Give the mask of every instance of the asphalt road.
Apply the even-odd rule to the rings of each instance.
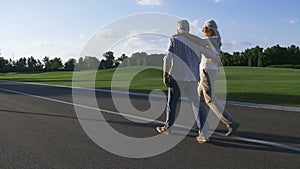
[[[239,169],[243,168],[252,169],[286,169],[300,169],[300,112],[273,110],[229,105],[225,106],[242,125],[233,137],[225,137],[217,134],[212,136],[210,143],[200,144],[195,141],[196,132],[192,131],[177,145],[167,152],[148,158],[128,158],[119,156],[109,152],[93,142],[83,129],[80,124],[72,104],[72,90],[68,88],[7,82],[0,81],[0,168],[68,168],[73,169],[82,168],[113,169],[117,168],[132,169],[164,168],[168,169],[177,168],[187,169],[191,168],[210,169]],[[126,135],[139,138],[155,136],[157,123],[138,123],[132,122],[117,114],[103,113],[104,117],[114,129]],[[97,101],[101,109],[116,111],[109,93],[98,91],[97,96]],[[133,96],[131,102],[140,110],[147,109],[149,105],[147,98],[140,96]],[[216,132],[225,133],[225,128],[220,124]],[[164,121],[163,115],[157,120]],[[119,145],[126,146],[120,140]]]

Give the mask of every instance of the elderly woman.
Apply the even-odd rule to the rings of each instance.
[[[215,83],[219,70],[219,65],[221,65],[220,56],[221,51],[220,49],[222,44],[221,41],[221,37],[219,33],[217,23],[213,20],[207,20],[204,24],[202,31],[206,38],[202,39],[190,36],[190,38],[194,41],[199,44],[199,48],[202,54],[199,71],[200,77],[200,82],[198,88],[199,95],[202,101],[204,100],[208,108],[213,111],[216,115],[227,127],[229,131],[224,135],[229,136],[239,127],[239,123],[233,119],[230,113],[221,106],[215,95],[214,86],[215,88]],[[196,137],[197,141],[202,143],[208,140],[206,131],[202,131],[204,133]]]

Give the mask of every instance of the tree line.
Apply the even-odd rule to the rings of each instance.
[[[41,60],[37,59],[32,56],[27,58],[23,57],[16,60],[8,59],[3,58],[5,57],[0,57],[0,73],[13,72],[38,72],[61,71],[87,70],[96,69],[104,69],[115,68],[119,66],[123,67],[134,66],[162,66],[162,59],[164,56],[164,54],[152,54],[148,55],[148,54],[144,52],[140,52],[134,53],[129,57],[124,54],[117,58],[115,58],[114,54],[111,50],[103,54],[103,58],[104,59],[100,60],[96,57],[89,56],[81,57],[77,60],[73,58],[69,59],[67,62],[63,63],[61,58],[57,57],[50,59],[47,55]]]
[[[253,48],[249,49],[244,50],[246,51],[240,52],[233,52],[233,54],[230,54],[226,52],[223,52],[222,55],[221,59],[224,66],[241,66],[262,67],[272,66],[276,67],[285,66],[291,65],[289,67],[298,68],[300,64],[300,51],[298,46],[292,45],[288,47],[282,47],[278,45],[275,45],[275,46],[264,49],[261,47],[257,46]]]
[[[165,54],[148,54],[145,52],[138,52],[134,53],[129,57],[124,54],[117,58],[115,58],[114,54],[111,50],[103,54],[103,58],[104,59],[100,60],[96,57],[89,56],[81,57],[77,60],[73,58],[64,63],[62,62],[61,58],[57,57],[51,59],[46,55],[42,60],[36,59],[32,56],[28,58],[23,57],[16,60],[8,59],[10,60],[5,59],[4,57],[0,57],[0,73],[11,72],[37,72],[60,71],[74,71],[74,69],[79,70],[104,69],[115,68],[119,66],[123,67],[134,66],[162,66],[162,60]],[[264,49],[258,46],[246,50],[242,52],[233,52],[233,54],[226,52],[222,52],[221,60],[224,66],[241,66],[264,67],[268,66],[279,67],[281,66],[295,68],[300,68],[300,52],[299,47],[292,45],[288,47],[282,47],[278,45]]]

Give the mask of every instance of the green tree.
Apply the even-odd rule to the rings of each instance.
[[[45,70],[46,71],[51,71],[51,63],[49,57],[45,56],[43,59]]]
[[[109,51],[105,53],[104,52],[103,56],[105,59],[104,65],[105,69],[113,68],[114,67],[114,63],[115,59],[114,54],[112,51]]]
[[[163,63],[163,59],[165,55],[166,54],[151,54],[144,58],[145,61],[144,62],[145,67],[146,66],[155,66],[162,67]]]
[[[100,64],[100,62],[96,57],[86,56],[84,60],[84,63],[87,69],[98,69],[98,68]]]
[[[260,61],[261,67],[263,64],[264,59],[263,56],[264,56],[263,53],[263,48],[262,48],[258,46],[255,46],[257,47],[251,49],[251,58],[252,66],[257,66],[255,67],[259,66],[258,63],[260,59]]]
[[[240,66],[241,64],[241,60],[242,62],[241,58],[241,54],[238,52],[233,52],[232,57],[232,66]]]
[[[143,62],[145,57],[146,59],[148,56],[146,52],[135,52],[137,53],[133,53],[130,58],[131,67],[132,66],[142,66],[144,62]]]
[[[69,71],[73,71],[75,67],[76,63],[76,59],[71,58],[71,59],[68,60],[64,65],[64,70]]]
[[[300,52],[299,47],[294,46],[296,45],[291,45],[291,46],[287,48],[288,55],[290,56],[289,59],[291,64],[300,64]]]
[[[124,54],[122,54],[119,58],[118,57],[116,61],[115,59],[115,67],[118,67],[121,63],[123,67],[124,65],[127,66],[128,58],[129,57]]]
[[[8,67],[9,63],[8,60],[4,59],[4,57],[0,57],[0,72],[3,73],[10,71],[9,70],[9,65]]]
[[[61,58],[55,57],[54,59],[50,60],[51,68],[52,71],[57,71],[62,69],[63,68],[63,64],[62,63]]]
[[[267,48],[264,53],[265,53],[266,59],[268,64],[269,63],[271,65],[278,65],[288,63],[287,58],[288,52],[287,54],[287,49],[282,47],[278,45],[274,46],[270,48]]]
[[[38,58],[37,60],[32,56],[27,59],[28,71],[34,72],[37,71],[42,71],[43,69],[43,65]]]
[[[16,71],[19,72],[23,72],[27,71],[27,60],[24,56],[23,58],[20,58],[20,59],[16,61],[16,66],[15,64],[16,68]]]
[[[76,65],[76,70],[78,71],[82,70],[86,70],[87,69],[83,58],[81,57],[80,57],[77,64]]]
[[[31,57],[27,59],[27,62],[29,71],[35,71],[35,69],[37,62],[32,55]]]
[[[222,52],[221,59],[223,65],[226,66],[231,66],[231,58],[232,56],[227,52]]]
[[[105,65],[106,63],[104,59],[103,58],[100,62],[99,70],[100,69],[105,69]]]

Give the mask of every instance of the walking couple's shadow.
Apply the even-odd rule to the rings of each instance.
[[[209,139],[210,139],[210,141],[204,144],[211,144],[219,147],[230,148],[241,149],[261,151],[274,152],[290,153],[295,154],[300,154],[300,137],[288,136],[272,134],[262,133],[243,131],[238,131],[233,135],[229,137],[225,137],[226,130],[216,130]],[[186,136],[188,137],[195,138],[197,134],[193,131]]]

